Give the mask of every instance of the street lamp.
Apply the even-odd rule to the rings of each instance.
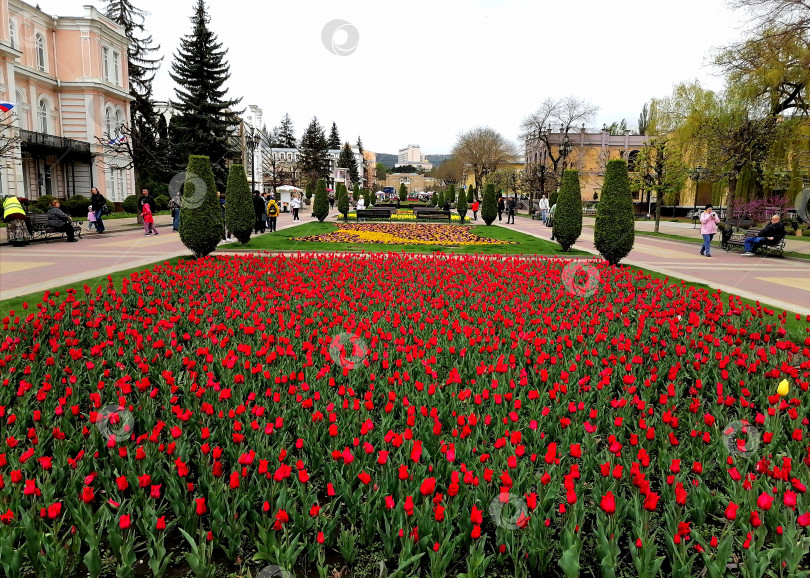
[[[701,166],[697,166],[694,170],[691,176],[695,181],[695,189],[693,213],[692,215],[693,221],[693,229],[696,228],[697,221],[696,217],[697,211],[697,198],[699,190],[699,185],[701,177],[704,173],[704,168]]]
[[[570,141],[568,134],[566,133],[561,144],[559,146],[559,154],[561,158],[562,162],[562,170],[565,171],[565,161],[568,156],[572,150],[573,146]]]
[[[251,191],[255,190],[255,151],[259,144],[260,140],[259,134],[251,126],[250,132],[246,136],[246,145],[250,152],[251,166]]]

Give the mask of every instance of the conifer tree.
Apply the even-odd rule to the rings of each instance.
[[[329,214],[329,202],[327,193],[326,180],[322,178],[317,181],[314,201],[313,202],[313,215],[322,223]]]
[[[286,148],[296,148],[297,144],[294,132],[293,123],[288,113],[281,119],[281,123],[278,128],[277,139],[279,147]]]
[[[459,193],[457,202],[456,209],[461,218],[461,223],[463,224],[468,209],[466,200],[463,189]]]
[[[401,183],[398,192],[400,201],[406,201],[407,199],[408,191],[406,185],[403,183]]]
[[[578,170],[565,170],[561,182],[559,196],[553,222],[553,236],[561,246],[566,253],[581,235],[583,217],[581,193]]]
[[[338,210],[343,216],[345,221],[347,219],[348,213],[350,206],[348,195],[348,191],[346,187],[343,183],[338,183],[337,188],[337,206]]]
[[[470,186],[467,190],[467,200],[468,204],[472,203],[475,197],[475,188],[474,186]]]
[[[622,159],[614,159],[607,163],[600,201],[597,207],[597,212],[594,229],[594,245],[600,253],[611,265],[615,265],[632,250],[635,235],[634,226],[634,213],[632,195],[630,191],[627,162]],[[557,218],[558,206],[555,210],[555,221]]]
[[[229,65],[225,58],[228,53],[209,26],[210,20],[204,0],[197,0],[193,16],[191,33],[183,37],[172,62],[170,75],[177,85],[175,89],[176,99],[172,103],[178,114],[172,119],[173,143],[176,158],[187,159],[190,155],[202,154],[210,157],[218,189],[224,190],[227,178],[226,160],[238,157],[238,149],[230,136],[237,123],[239,111],[233,109],[242,99],[228,99],[226,84],[230,77]]]
[[[348,169],[350,178],[353,183],[358,183],[359,179],[358,168],[355,156],[348,142],[346,142],[341,151],[338,161],[338,165],[339,167]]]
[[[456,201],[456,194],[455,185],[451,183],[448,189],[446,197],[447,199],[451,203],[455,203]]]
[[[235,164],[230,167],[226,193],[226,213],[225,217],[227,230],[231,232],[242,245],[248,242],[255,225],[256,219],[252,196],[243,165]]]
[[[494,184],[486,184],[483,200],[481,206],[481,216],[487,226],[492,224],[497,216],[497,198]]]
[[[181,199],[181,213],[179,235],[182,242],[198,258],[204,257],[215,250],[220,240],[223,228],[220,205],[216,195],[216,184],[210,161],[207,156],[195,156],[189,158],[187,170],[187,175],[192,175],[185,182]]]
[[[335,122],[333,122],[330,132],[328,143],[328,148],[331,150],[337,150],[341,149],[341,142],[338,130]]]
[[[151,56],[160,49],[160,45],[153,45],[153,36],[145,34],[145,21],[146,13],[132,4],[131,0],[106,0],[105,15],[123,28],[129,43],[127,50],[127,66],[129,85],[129,93],[132,98],[130,105],[129,134],[131,141],[131,150],[136,179],[140,184],[149,180],[160,180],[159,167],[164,166],[165,154],[159,153],[158,119],[154,109],[152,86],[153,80],[163,58]]]
[[[323,129],[319,123],[317,117],[313,118],[302,137],[299,149],[299,168],[306,179],[314,181],[328,176],[329,172],[329,151],[328,143]]]

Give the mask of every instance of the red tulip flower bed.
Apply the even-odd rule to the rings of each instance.
[[[533,258],[376,255],[355,256],[228,256],[155,267],[129,277],[121,287],[76,290],[56,301],[52,295],[4,319],[0,361],[0,564],[6,576],[132,576],[141,559],[139,574],[160,576],[179,563],[199,576],[215,575],[219,564],[276,565],[265,576],[301,575],[381,560],[400,576],[566,575],[721,576],[732,562],[741,576],[795,576],[807,571],[810,542],[810,432],[808,426],[810,339],[791,343],[782,325],[730,296],[663,282],[631,269],[591,264],[592,291],[570,290],[583,279],[563,273],[566,260]]]

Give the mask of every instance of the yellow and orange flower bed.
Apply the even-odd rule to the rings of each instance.
[[[291,240],[328,243],[381,244],[389,245],[402,244],[443,245],[450,246],[515,244],[514,242],[492,239],[479,236],[473,233],[467,227],[451,225],[431,224],[349,223],[339,223],[335,232],[296,238]]]

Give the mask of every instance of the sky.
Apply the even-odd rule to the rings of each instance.
[[[420,144],[423,154],[449,154],[459,134],[479,126],[489,126],[517,144],[521,121],[547,99],[573,95],[599,106],[599,112],[590,129],[625,118],[633,128],[644,103],[652,97],[668,96],[676,83],[698,79],[705,88],[722,89],[722,80],[710,65],[712,51],[741,37],[745,15],[731,11],[724,0],[620,0],[613,2],[602,0],[409,0],[398,3],[375,0],[270,0],[208,0],[211,27],[227,49],[232,76],[228,83],[229,96],[242,97],[242,106],[257,105],[263,109],[263,122],[271,129],[288,112],[299,137],[314,115],[327,129],[336,121],[342,139],[354,144],[361,135],[365,149],[390,154],[410,144]],[[158,100],[174,97],[174,85],[167,71],[181,36],[188,34],[195,0],[132,0],[135,5],[148,12],[146,24],[165,57],[153,89]],[[44,12],[64,16],[81,15],[85,4],[104,5],[99,0],[36,0]]]

